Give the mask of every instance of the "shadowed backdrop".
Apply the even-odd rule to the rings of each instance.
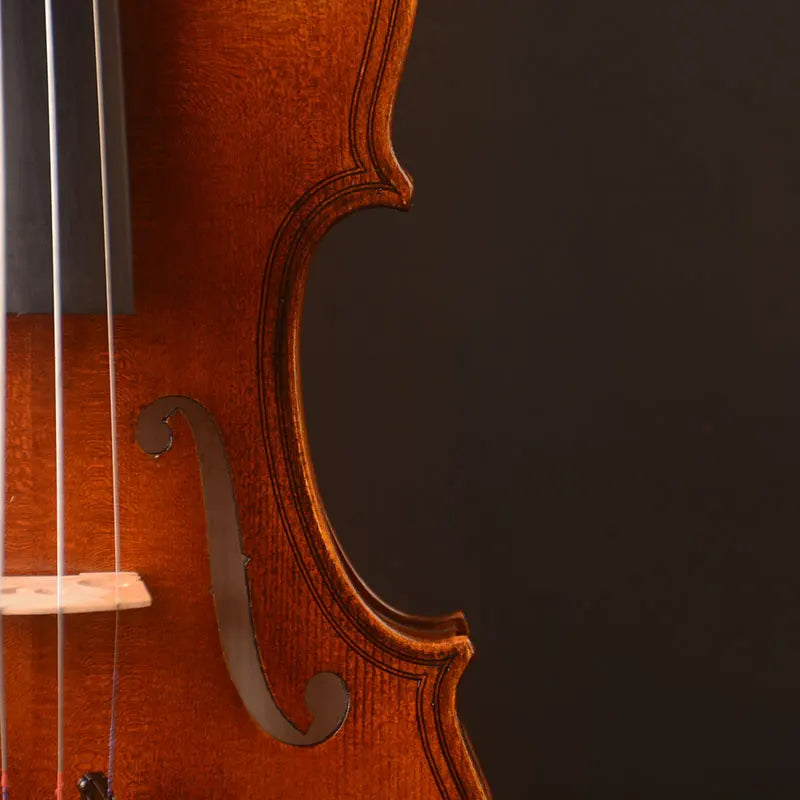
[[[800,456],[800,258],[800,6],[788,0],[670,0],[519,4],[509,0],[423,0],[395,117],[395,145],[417,186],[414,212],[365,211],[330,232],[312,266],[303,325],[303,384],[311,447],[324,500],[344,548],[368,583],[393,606],[420,614],[465,609],[478,653],[459,690],[461,713],[498,800],[509,798],[796,798],[800,789],[800,602],[797,584]]]

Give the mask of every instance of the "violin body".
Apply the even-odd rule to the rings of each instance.
[[[239,0],[122,0],[120,5],[131,195],[135,313],[115,319],[122,567],[141,573],[152,595],[152,607],[120,613],[115,790],[116,798],[242,798],[331,800],[385,798],[486,798],[490,794],[456,714],[456,688],[473,652],[461,614],[425,620],[400,614],[369,593],[339,547],[317,491],[303,419],[299,366],[299,331],[305,281],[316,244],[338,219],[366,206],[409,207],[412,186],[390,146],[391,112],[413,23],[415,0]],[[55,492],[52,321],[46,314],[9,318],[7,574],[52,574],[55,556]],[[105,318],[74,314],[64,318],[64,378],[66,477],[66,560],[69,573],[114,570]],[[52,617],[7,617],[5,635],[11,797],[50,797],[55,776],[56,632]],[[75,784],[83,773],[106,769],[115,615],[75,614],[66,616],[65,713],[65,797],[79,797]]]

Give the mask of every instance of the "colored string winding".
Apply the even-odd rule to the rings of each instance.
[[[119,504],[118,445],[116,417],[117,408],[112,278],[110,243],[110,224],[108,187],[107,139],[105,121],[105,109],[99,0],[92,1],[99,142],[103,229],[109,384],[110,427],[112,472],[112,491],[114,534],[115,586],[116,603],[110,709],[108,767],[107,771],[108,785],[107,798],[113,798],[113,787],[116,741],[116,718],[118,687],[119,638],[120,615],[119,610],[119,575],[121,568],[121,536]]]

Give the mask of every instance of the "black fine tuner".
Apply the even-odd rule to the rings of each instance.
[[[111,797],[108,786],[108,780],[105,774],[101,772],[91,772],[82,776],[77,785],[82,800],[109,800]]]

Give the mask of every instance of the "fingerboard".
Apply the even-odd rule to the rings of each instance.
[[[50,313],[53,307],[48,130],[44,3],[27,0],[2,3],[3,58],[2,74],[6,120],[6,162],[4,166],[7,193],[8,309],[9,313]],[[60,201],[63,310],[67,313],[105,313],[105,286],[101,181],[92,9],[91,0],[74,0],[54,4],[54,44]],[[127,314],[133,312],[130,221],[121,60],[117,1],[101,2],[100,26],[108,161],[110,245],[114,311]]]

